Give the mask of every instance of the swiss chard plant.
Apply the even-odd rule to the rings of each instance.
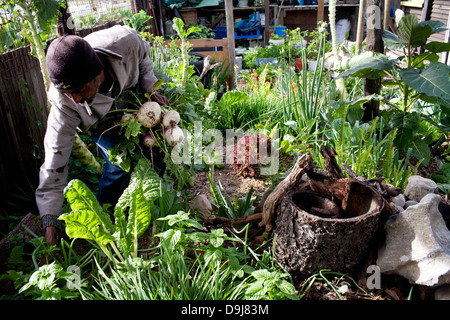
[[[386,30],[383,34],[383,41],[389,50],[404,52],[399,58],[391,58],[383,54],[372,54],[368,52],[354,58],[350,68],[341,73],[339,77],[350,76],[371,79],[383,78],[383,87],[396,90],[399,96],[389,100],[383,99],[383,103],[391,107],[389,116],[391,129],[398,129],[395,144],[400,150],[406,151],[409,147],[413,147],[413,155],[427,164],[430,156],[430,150],[429,145],[431,141],[427,141],[426,136],[420,132],[421,122],[427,121],[437,128],[443,135],[447,134],[448,128],[443,127],[444,120],[450,116],[450,67],[440,62],[438,54],[450,50],[450,43],[444,43],[436,41],[427,41],[432,34],[444,31],[443,24],[438,21],[428,21],[418,22],[417,16],[409,15],[401,19],[398,26],[398,35]],[[439,120],[435,121],[429,114],[422,111],[429,105],[439,106]],[[423,47],[423,53],[419,53],[419,47]]]
[[[161,179],[151,167],[150,161],[142,157],[131,176],[130,184],[119,199],[114,209],[115,224],[112,221],[111,216],[99,203],[94,195],[81,180],[71,180],[65,190],[64,194],[70,205],[72,211],[62,215],[58,218],[65,221],[67,235],[72,238],[79,238],[94,241],[111,260],[116,261],[110,249],[111,247],[122,263],[128,256],[137,257],[138,247],[138,240],[149,227],[151,220],[151,212],[154,201],[158,196]]]

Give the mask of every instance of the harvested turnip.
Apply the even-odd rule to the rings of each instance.
[[[162,114],[161,108],[158,103],[151,101],[147,102],[145,102],[140,108],[137,113],[137,118],[138,120],[144,127],[151,128],[155,126],[160,122],[161,118],[161,112]]]
[[[173,147],[182,142],[184,138],[184,134],[181,128],[177,126],[176,126],[172,128],[165,128],[164,131],[164,137],[168,144]]]
[[[135,114],[125,113],[124,113],[121,118],[121,121],[120,121],[122,124],[127,122],[128,121],[134,122],[136,117],[136,112]]]
[[[143,144],[147,147],[151,148],[152,147],[156,144],[156,140],[155,140],[150,132],[147,132],[143,138]]]
[[[167,128],[172,128],[178,125],[180,121],[180,116],[178,112],[174,110],[170,110],[164,113],[162,122],[164,127]]]

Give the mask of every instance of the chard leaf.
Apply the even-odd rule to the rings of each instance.
[[[142,182],[142,186],[144,193],[145,197],[150,201],[156,199],[159,195],[159,190],[161,178],[157,175],[156,171],[152,168],[149,160],[145,158],[141,158],[138,163],[131,175],[130,184],[128,188],[124,190],[124,192],[119,199],[117,204],[123,208],[130,206],[131,194],[135,188],[134,184]]]
[[[96,223],[100,226],[105,233],[110,233],[114,232],[114,227],[111,221],[109,214],[103,211],[103,210],[92,191],[81,181],[77,179],[70,181],[64,191],[64,195],[68,201],[72,210],[72,211],[76,211],[91,212],[95,215],[95,219]]]
[[[159,196],[160,178],[153,169],[148,159],[141,158],[138,163],[131,176],[129,185],[123,192],[116,205],[114,214],[117,228],[115,235],[121,250],[126,253],[136,252],[137,248],[137,239],[146,231],[150,224],[151,218],[151,210],[154,204],[154,200]],[[128,212],[128,220],[125,213],[125,212]]]
[[[142,183],[136,183],[136,186],[131,194],[129,215],[128,219],[127,228],[127,236],[131,241],[132,245],[134,246],[133,251],[137,253],[137,248],[138,238],[146,231],[150,224],[151,218],[151,207],[153,206],[153,202],[150,202],[145,198]]]
[[[95,241],[103,245],[105,245],[112,241],[114,241],[114,237],[101,226],[101,222],[99,221],[98,216],[95,212],[87,210],[79,210],[64,214],[59,217],[60,220],[64,220],[66,224],[66,232],[69,237],[73,238],[77,238],[91,240]]]

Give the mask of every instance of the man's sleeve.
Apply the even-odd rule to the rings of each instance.
[[[36,191],[36,201],[43,224],[44,230],[46,226],[53,225],[59,226],[57,218],[61,215],[64,200],[63,191],[67,184],[68,174],[68,165],[74,141],[74,137],[79,121],[74,115],[69,116],[53,105],[50,111],[47,123],[47,131],[44,139],[45,159],[40,169],[39,181],[39,185]]]

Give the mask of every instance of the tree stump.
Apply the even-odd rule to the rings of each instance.
[[[323,269],[330,269],[337,272],[342,272],[350,270],[358,265],[369,247],[370,241],[379,227],[379,217],[384,205],[381,195],[371,187],[359,181],[347,179],[343,181],[344,192],[342,200],[336,199],[332,200],[319,194],[314,194],[308,190],[297,190],[289,193],[282,198],[276,209],[274,229],[275,241],[275,256],[288,272],[299,272],[303,274],[313,274]]]

